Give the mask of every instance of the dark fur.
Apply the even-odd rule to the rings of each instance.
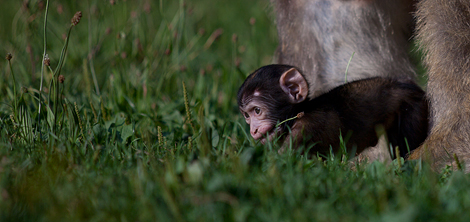
[[[279,79],[282,74],[293,66],[279,65],[270,65],[258,69],[245,80],[238,93],[238,100],[239,106],[243,106],[242,102],[245,97],[253,94],[256,89],[262,96],[262,103],[269,107],[270,115],[274,124],[294,116],[303,111],[305,115],[299,119],[288,122],[282,130],[287,133],[287,126],[292,129],[292,135],[288,136],[293,138],[297,147],[303,142],[310,144],[318,142],[311,150],[323,154],[328,154],[331,145],[334,151],[338,151],[340,140],[340,131],[345,138],[348,133],[352,133],[346,146],[350,150],[355,148],[358,153],[368,147],[376,145],[378,140],[376,126],[383,126],[389,141],[393,147],[399,146],[401,157],[405,156],[409,152],[404,139],[407,138],[410,151],[416,148],[426,139],[428,127],[427,119],[428,109],[423,90],[412,82],[401,82],[388,78],[371,78],[352,82],[335,88],[330,91],[315,98],[298,104],[290,104],[286,95],[279,85]]]

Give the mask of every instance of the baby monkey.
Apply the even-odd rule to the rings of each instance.
[[[286,148],[292,140],[294,148],[304,145],[311,147],[310,154],[318,153],[325,155],[329,153],[331,148],[338,153],[340,144],[340,134],[345,140],[346,147],[348,152],[355,150],[357,154],[368,148],[376,145],[381,133],[385,135],[392,147],[399,147],[400,157],[405,157],[408,152],[418,147],[426,138],[428,131],[428,105],[425,99],[425,92],[412,81],[402,82],[394,79],[377,77],[351,82],[337,87],[313,99],[308,100],[309,90],[308,83],[298,69],[292,66],[284,65],[269,65],[260,68],[248,76],[238,91],[238,102],[239,108],[250,128],[250,132],[253,138],[264,143],[278,137],[283,144],[281,149]]]

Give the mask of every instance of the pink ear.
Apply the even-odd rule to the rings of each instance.
[[[282,74],[279,81],[282,89],[288,96],[291,103],[299,103],[303,101],[307,98],[308,94],[308,85],[305,79],[302,75],[297,69],[293,68],[291,68]]]

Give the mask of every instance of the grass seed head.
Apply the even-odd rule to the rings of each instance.
[[[48,56],[48,54],[46,54],[44,58],[44,63],[46,66],[50,66],[50,60]]]
[[[249,21],[250,25],[252,25],[252,26],[256,23],[256,19],[253,17],[251,17]]]
[[[64,83],[65,79],[66,78],[62,75],[59,75],[58,79],[61,84]]]
[[[12,54],[10,53],[8,53],[6,57],[6,58],[9,62],[12,58]]]
[[[79,23],[82,16],[82,12],[81,11],[77,11],[79,12],[76,12],[71,21],[73,27],[74,26],[75,26]]]
[[[238,39],[238,35],[234,33],[232,36],[232,42],[235,43],[236,43]]]

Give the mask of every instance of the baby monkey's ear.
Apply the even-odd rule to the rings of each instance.
[[[308,94],[308,85],[305,79],[302,75],[297,69],[293,68],[291,68],[282,74],[279,80],[280,85],[283,91],[288,95],[289,101],[289,102],[293,104],[302,102],[307,98]]]

